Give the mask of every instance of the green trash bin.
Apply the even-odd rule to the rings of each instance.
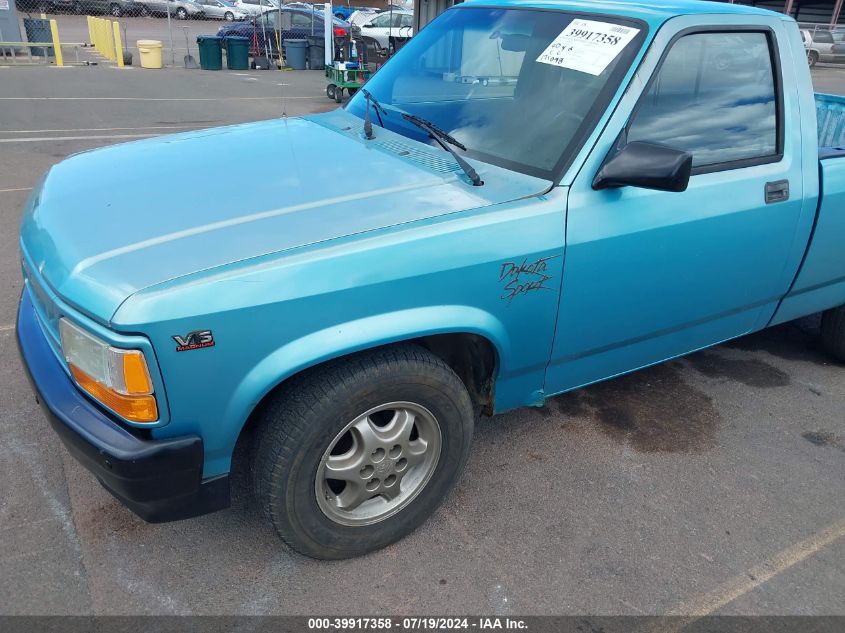
[[[249,67],[249,48],[250,42],[249,38],[236,36],[226,38],[227,60],[227,68],[231,70],[247,70]]]
[[[222,38],[217,36],[200,35],[196,37],[199,50],[200,62],[200,67],[205,70],[222,70],[222,51],[221,44]]]

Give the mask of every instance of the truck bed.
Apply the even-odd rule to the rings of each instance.
[[[845,239],[845,162],[837,157],[845,157],[845,97],[822,94],[815,94],[818,126],[819,162],[819,197],[816,216],[809,245],[799,272],[793,286],[773,319],[773,323],[784,322],[803,315],[845,304],[845,255],[842,250]]]
[[[845,150],[845,97],[840,96],[816,93],[815,97],[818,128],[818,143],[821,156],[825,158],[825,154],[831,154],[830,150]]]

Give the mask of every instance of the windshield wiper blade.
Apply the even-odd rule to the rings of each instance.
[[[384,128],[384,125],[381,117],[382,113],[386,115],[388,114],[378,101],[372,95],[368,90],[362,88],[361,91],[365,98],[365,110],[364,129],[365,137],[369,140],[374,138],[370,113],[370,106],[371,104],[374,108],[378,117],[380,126]]]
[[[402,115],[404,119],[426,131],[442,148],[450,153],[467,176],[471,181],[474,186],[480,186],[484,184],[472,166],[449,146],[453,145],[464,151],[468,150],[463,144],[446,132],[427,120],[412,114],[404,113]]]

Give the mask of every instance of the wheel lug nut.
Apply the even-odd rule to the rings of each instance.
[[[377,448],[372,452],[371,457],[374,462],[379,462],[383,460],[385,456],[385,450],[382,448]]]
[[[367,465],[360,469],[360,473],[361,477],[365,479],[369,479],[373,475],[374,471],[374,467],[370,465]]]
[[[400,445],[394,445],[390,450],[388,454],[391,459],[395,459],[399,457],[401,455],[402,449]]]
[[[374,491],[378,488],[380,484],[380,480],[377,478],[375,478],[367,482],[366,486],[365,486],[368,491]]]

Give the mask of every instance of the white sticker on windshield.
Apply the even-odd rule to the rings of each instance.
[[[639,29],[614,24],[582,19],[574,19],[551,43],[536,60],[538,62],[562,67],[599,76],[634,37],[639,33]]]

